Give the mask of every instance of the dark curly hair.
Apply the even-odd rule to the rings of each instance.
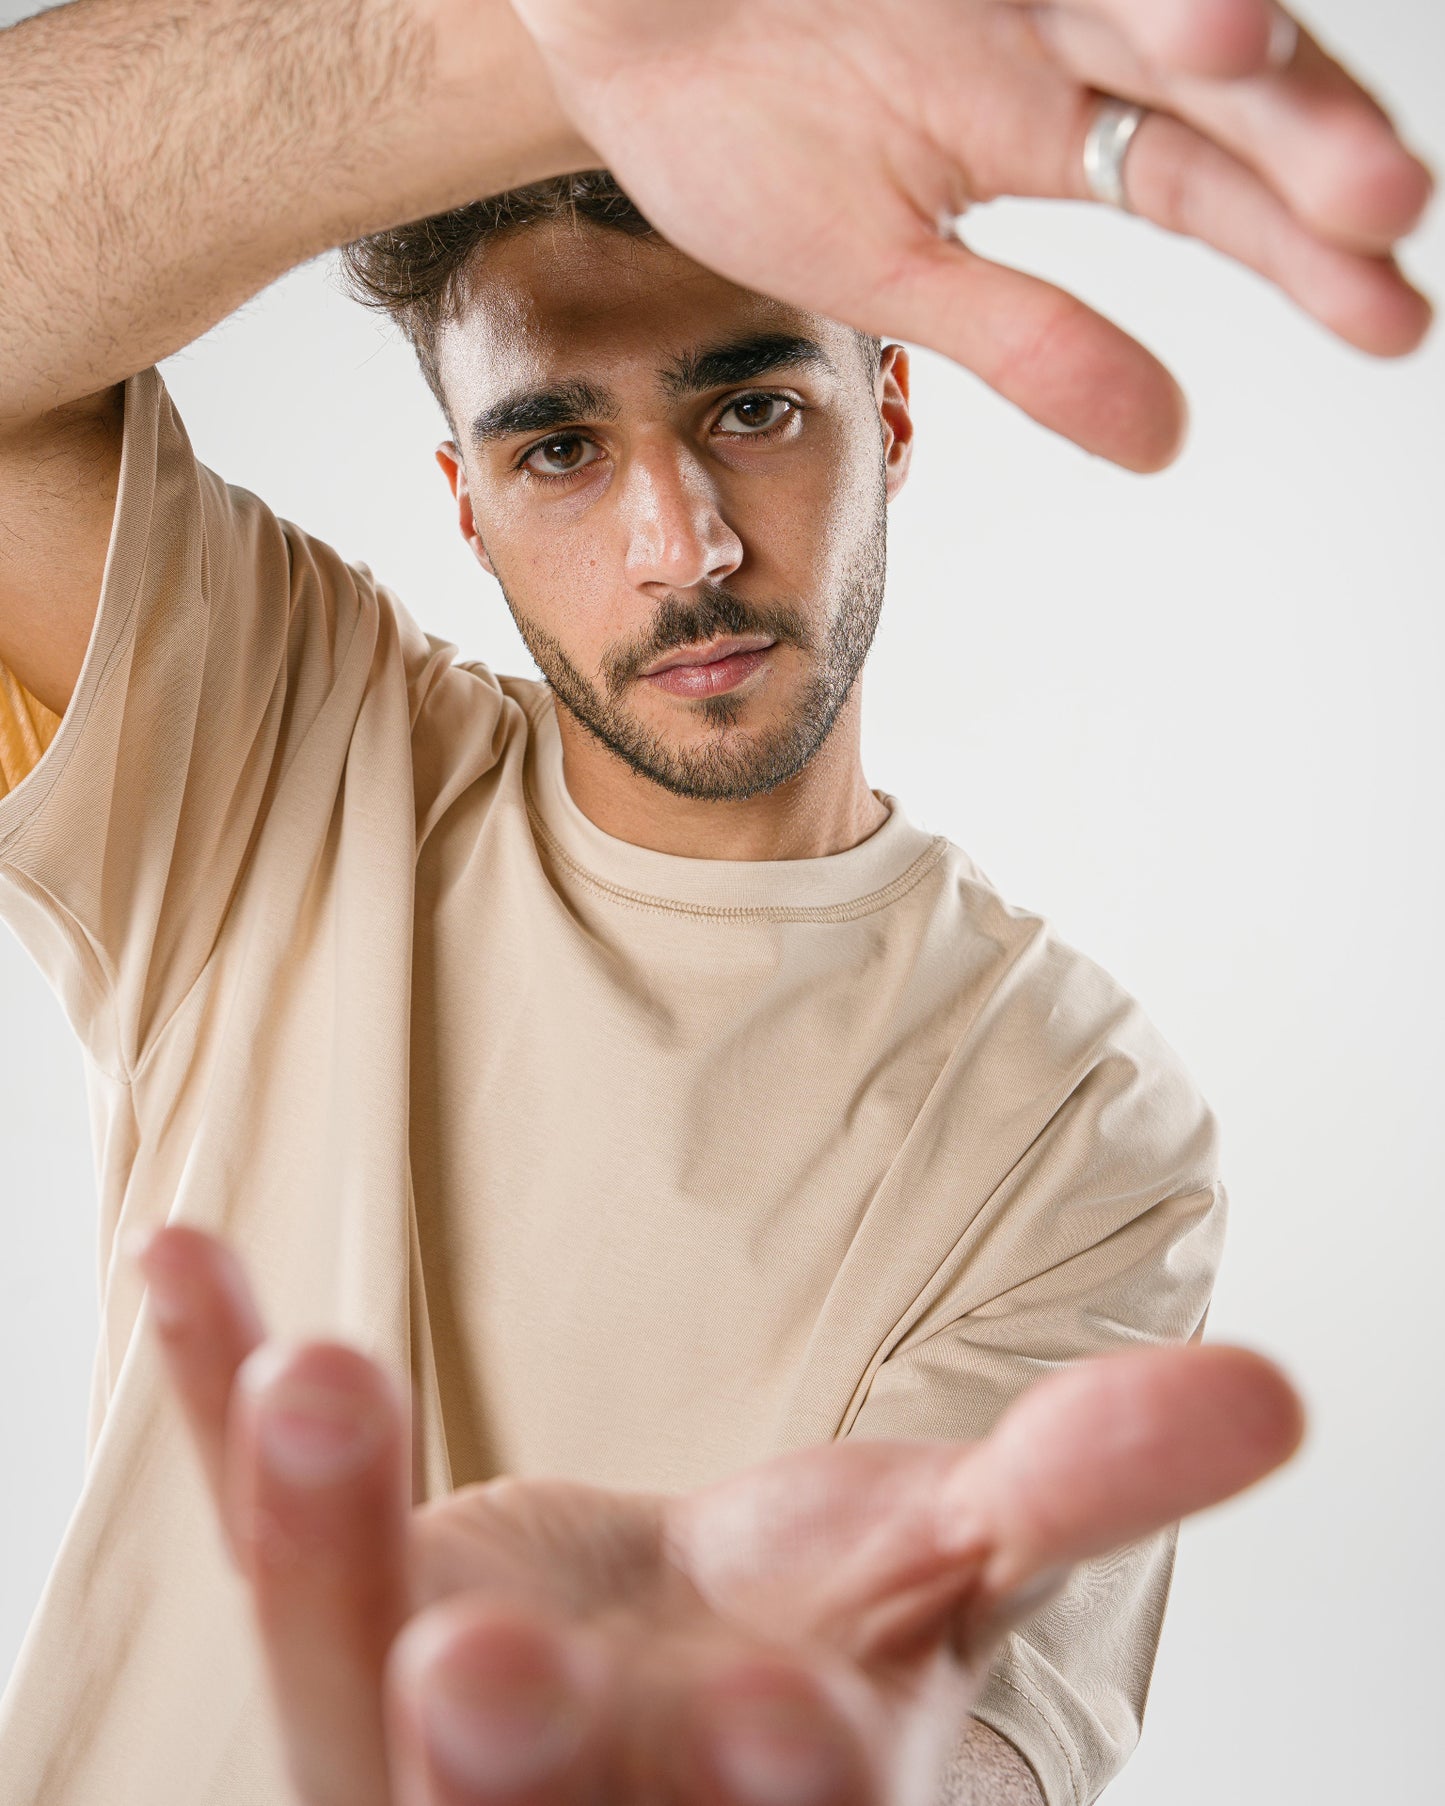
[[[666,242],[626,194],[609,170],[595,169],[545,179],[357,240],[340,248],[343,291],[366,308],[389,315],[413,347],[424,376],[455,437],[455,428],[440,380],[436,348],[441,329],[459,317],[467,302],[466,276],[480,247],[500,234],[540,223],[583,220],[641,239]],[[882,340],[854,330],[871,381],[881,362]]]

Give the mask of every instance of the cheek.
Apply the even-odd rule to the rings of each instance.
[[[525,512],[513,490],[484,483],[471,484],[471,497],[474,522],[484,542],[496,555],[499,561],[517,562],[517,555],[527,540]]]
[[[859,532],[866,532],[876,509],[876,496],[880,483],[878,464],[860,456],[857,437],[838,430],[819,441],[806,459],[799,461],[788,482],[777,484],[755,524],[760,537],[758,543],[802,581],[825,582],[830,572],[840,571],[848,563]]]
[[[637,597],[629,608],[620,573],[609,569],[605,557],[593,543],[539,544],[534,537],[524,536],[511,549],[513,556],[499,555],[496,561],[513,609],[560,647],[574,667],[591,675],[597,672],[604,657],[636,637],[645,625],[647,605]]]
[[[758,571],[781,589],[804,593],[829,590],[832,580],[848,565],[862,522],[859,497],[839,492],[835,485],[821,483],[772,502],[759,522],[756,536],[743,535]]]

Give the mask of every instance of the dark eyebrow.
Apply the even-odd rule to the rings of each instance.
[[[754,334],[686,352],[658,372],[662,392],[674,398],[749,381],[781,368],[808,365],[838,375],[834,361],[821,342],[805,334],[771,332]],[[482,444],[528,433],[539,433],[583,419],[616,420],[621,410],[614,393],[601,386],[578,377],[539,388],[518,390],[478,412],[470,427],[475,444]]]
[[[584,418],[615,420],[620,409],[610,391],[578,378],[537,389],[520,390],[481,410],[472,421],[471,436],[478,445],[527,433],[544,431]]]
[[[802,365],[817,367],[837,376],[835,363],[821,342],[805,334],[771,332],[754,334],[683,354],[661,372],[662,388],[670,395],[676,397],[745,382],[781,368]]]

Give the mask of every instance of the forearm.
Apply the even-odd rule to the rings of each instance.
[[[293,266],[350,239],[598,160],[561,112],[540,58],[506,0],[144,0],[80,0],[0,33],[0,427],[14,426],[106,388],[185,345]]]
[[[1047,1806],[1034,1773],[1012,1744],[977,1719],[970,1719],[966,1735],[955,1752],[938,1795],[937,1806]]]

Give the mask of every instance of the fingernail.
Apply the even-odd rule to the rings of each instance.
[[[126,1232],[122,1245],[124,1254],[134,1262],[146,1286],[153,1317],[164,1328],[174,1328],[188,1320],[192,1313],[194,1298],[188,1279],[175,1271],[163,1260],[142,1261],[142,1257],[157,1232],[132,1228]]]
[[[272,1378],[273,1371],[291,1358],[287,1349],[270,1347],[249,1357],[244,1382],[258,1394],[256,1431],[262,1459],[274,1475],[286,1483],[306,1487],[334,1484],[359,1472],[376,1452],[384,1428],[370,1402],[341,1389],[292,1378]]]
[[[468,1675],[450,1672],[444,1661],[432,1666],[416,1695],[424,1734],[431,1756],[458,1784],[505,1793],[519,1790],[559,1770],[580,1746],[587,1719],[581,1699],[562,1678],[550,1676],[490,1678],[484,1685]]]
[[[843,1790],[848,1763],[836,1735],[817,1708],[788,1697],[752,1696],[714,1702],[708,1709],[707,1736],[712,1761],[731,1792],[751,1806],[809,1806]]]
[[[1276,10],[1272,23],[1270,41],[1267,56],[1269,66],[1274,69],[1282,69],[1292,62],[1298,48],[1300,31],[1297,22],[1283,10]]]

